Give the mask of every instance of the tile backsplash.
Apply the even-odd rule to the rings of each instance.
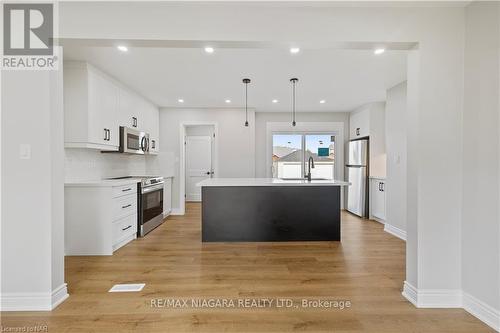
[[[99,151],[90,149],[79,149],[67,148],[65,151],[65,182],[89,180],[96,180],[105,178],[135,175],[147,175],[158,174],[158,169],[157,156],[128,155],[116,153],[104,154]]]

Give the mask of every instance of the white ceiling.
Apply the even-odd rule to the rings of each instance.
[[[291,107],[291,89],[289,79],[293,77],[299,78],[297,89],[297,112],[318,111],[349,111],[365,103],[385,100],[385,94],[387,89],[406,79],[406,51],[389,50],[377,56],[370,50],[306,49],[293,56],[287,49],[231,48],[216,48],[214,54],[208,54],[201,48],[130,47],[128,52],[123,53],[112,47],[99,47],[81,46],[73,44],[64,47],[65,59],[76,60],[85,60],[118,79],[156,104],[163,107],[244,107],[244,86],[241,79],[248,76],[252,81],[249,87],[249,106],[260,112],[271,111],[289,111]],[[186,100],[183,104],[178,103],[179,98]],[[226,104],[225,99],[230,99],[232,104]],[[279,103],[273,104],[272,99],[278,99]],[[323,98],[327,102],[323,104],[318,103]]]

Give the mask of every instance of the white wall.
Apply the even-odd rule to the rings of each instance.
[[[97,150],[87,149],[83,149],[65,148],[65,182],[88,180],[96,180],[106,178],[134,175],[155,175],[159,171],[157,168],[157,156],[146,156],[109,153],[104,154]]]
[[[406,127],[407,117],[406,113],[407,107],[407,85],[405,81],[387,90],[387,96],[385,113],[386,147],[387,160],[386,164],[387,168],[386,184],[387,182],[386,197],[386,223],[405,231],[407,230],[406,226],[407,210],[406,212],[407,198],[407,188],[406,184],[407,180],[407,139],[406,141],[407,131]]]
[[[280,112],[257,112],[255,117],[255,163],[256,177],[267,177],[267,172],[270,166],[266,164],[269,157],[267,156],[268,150],[266,134],[267,123],[278,122],[290,122],[291,117],[290,113]],[[305,123],[312,122],[340,122],[344,123],[344,138],[348,138],[349,128],[349,114],[345,112],[300,112],[296,114],[297,122]],[[344,142],[337,145],[345,150],[345,142]],[[344,168],[341,168],[340,173],[343,181]]]
[[[68,295],[64,281],[64,187],[63,168],[64,164],[63,147],[62,71],[31,71],[2,71],[2,112],[2,169],[1,264],[1,298],[2,310],[49,310]],[[31,159],[20,159],[20,144],[27,144],[31,146]]]
[[[499,99],[500,91],[499,77],[500,69],[500,13],[500,6],[498,2],[480,2],[469,5],[466,10],[465,79],[463,130],[463,173],[462,220],[462,288],[465,293],[493,308],[500,312],[500,191],[499,187],[500,181],[499,163],[500,153],[499,135],[500,105]],[[500,319],[497,319],[497,329],[500,329]],[[464,303],[469,299],[464,298]]]
[[[219,162],[215,171],[217,177],[227,178],[232,177],[255,177],[255,111],[250,109],[248,113],[249,127],[244,127],[245,117],[244,109],[225,108],[215,109],[179,109],[161,108],[160,113],[160,133],[161,151],[159,159],[160,174],[166,174],[173,175],[172,198],[172,206],[174,210],[178,210],[182,207],[179,196],[180,190],[180,138],[181,124],[191,124],[211,122],[216,123],[217,133],[215,144],[217,148],[217,154],[216,158]]]

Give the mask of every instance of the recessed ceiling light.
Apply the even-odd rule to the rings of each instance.
[[[231,101],[230,99],[226,99],[225,102],[226,103],[228,104],[232,102]]]
[[[119,45],[118,47],[117,45],[117,49],[123,52],[127,52],[128,50],[128,48],[127,47],[123,45]]]
[[[277,99],[273,99],[272,102],[272,103],[276,103],[275,104],[279,102]]]
[[[385,52],[385,48],[378,48],[374,50],[374,54],[377,55],[383,54]]]
[[[208,53],[212,53],[214,52],[214,48],[212,47],[205,47],[205,52]]]
[[[290,47],[290,53],[295,54],[300,52],[300,48],[296,47],[292,47],[291,49]]]
[[[178,99],[179,104],[180,103],[184,103],[184,99]]]
[[[327,102],[324,100],[320,100],[319,102],[320,104],[324,104]]]

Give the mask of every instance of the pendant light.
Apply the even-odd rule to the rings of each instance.
[[[247,127],[249,126],[248,119],[248,85],[251,81],[250,79],[246,78],[245,77],[242,81],[245,85],[245,122],[245,127]]]
[[[296,127],[296,117],[295,119],[296,111],[296,83],[298,82],[298,78],[294,78],[290,79],[290,81],[292,84],[292,126]]]

